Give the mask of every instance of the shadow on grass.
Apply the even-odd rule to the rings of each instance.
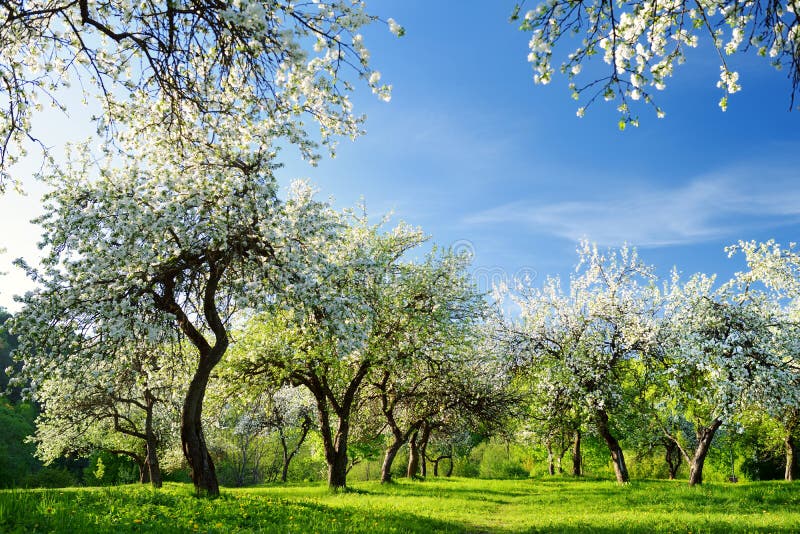
[[[75,533],[85,532],[118,534],[133,532],[171,533],[206,532],[210,533],[239,532],[337,533],[474,532],[478,531],[462,524],[434,519],[406,512],[387,510],[372,511],[348,506],[329,506],[316,502],[273,499],[266,496],[225,495],[211,501],[163,492],[143,492],[129,488],[116,488],[110,491],[88,492],[39,492],[13,491],[0,493],[0,532],[11,534],[34,532]]]
[[[262,490],[226,492],[218,499],[195,499],[189,486],[171,485],[160,491],[134,486],[101,489],[28,491],[18,490],[0,492],[0,533],[52,532],[78,532],[118,533],[139,532],[172,533],[197,532],[216,533],[239,532],[336,533],[497,532],[501,533],[524,532],[711,532],[797,532],[800,526],[778,519],[800,500],[796,487],[788,484],[709,485],[699,489],[665,482],[637,482],[627,486],[590,482],[582,485],[567,481],[547,483],[461,481],[457,484],[398,483],[390,486],[368,485],[369,489],[357,488],[356,494],[342,494],[342,499],[319,492],[323,488],[311,487],[314,493],[294,495]],[[436,505],[447,517],[439,517],[421,501],[402,499],[415,496],[436,500]]]

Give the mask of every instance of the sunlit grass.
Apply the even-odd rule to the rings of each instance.
[[[331,495],[323,484],[306,484],[223,490],[221,498],[213,500],[195,498],[189,485],[169,484],[159,491],[139,486],[53,490],[12,490],[0,492],[0,532],[333,532],[579,532],[654,531],[683,532],[755,532],[800,531],[800,492],[795,485],[779,482],[736,484],[708,484],[700,488],[688,488],[684,482],[640,481],[622,487],[612,482],[558,478],[550,480],[497,481],[469,479],[437,479],[420,482],[402,481],[386,486],[371,482],[353,484],[350,492]]]

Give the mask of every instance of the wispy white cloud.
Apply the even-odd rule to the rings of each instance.
[[[695,243],[724,238],[737,239],[747,230],[774,227],[800,222],[800,171],[792,167],[771,168],[752,165],[706,175],[681,185],[673,186],[660,185],[645,189],[640,186],[613,187],[589,199],[586,192],[574,199],[549,203],[522,200],[495,207],[467,217],[465,222],[473,224],[517,224],[527,226],[531,232],[553,235],[571,240],[586,238],[603,245],[618,245],[624,242],[644,247],[652,247]]]

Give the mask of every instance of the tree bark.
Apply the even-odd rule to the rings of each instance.
[[[149,480],[153,487],[158,488],[162,488],[162,477],[157,453],[158,441],[153,426],[153,411],[156,400],[152,395],[148,389],[145,394],[146,406],[145,430],[146,440],[146,463],[148,470]]]
[[[702,484],[702,473],[705,459],[716,431],[721,425],[722,421],[719,419],[715,419],[710,426],[698,429],[696,433],[697,435],[697,446],[693,457],[690,463],[690,468],[689,485],[692,486]]]
[[[160,466],[157,454],[157,440],[154,438],[150,438],[147,443],[147,459],[146,463],[147,467],[147,474],[150,482],[154,488],[161,488],[163,483],[160,468]]]
[[[219,487],[214,464],[207,447],[202,427],[202,405],[211,371],[218,364],[228,347],[229,339],[223,322],[216,307],[216,295],[218,286],[227,265],[207,258],[209,272],[203,292],[202,314],[215,339],[215,343],[212,347],[198,328],[194,325],[184,309],[178,304],[175,294],[176,279],[170,278],[163,281],[162,294],[156,292],[152,295],[158,308],[175,316],[177,325],[198,351],[199,361],[185,398],[181,416],[181,438],[183,453],[189,465],[191,476],[197,495],[215,497],[219,495]]]
[[[421,470],[421,476],[425,478],[427,473],[426,456],[427,447],[433,428],[428,422],[422,424],[422,431],[418,445],[419,459]]]
[[[445,476],[448,477],[452,475],[454,468],[453,456],[449,456],[449,464],[447,472]]]
[[[381,470],[381,484],[393,482],[391,472],[393,462],[397,454],[402,446],[402,442],[394,440],[386,450],[384,459]]]
[[[546,443],[546,447],[548,455],[547,457],[548,467],[548,474],[552,476],[555,474],[554,460],[554,456],[551,442],[548,440]]]
[[[664,440],[665,450],[665,460],[668,466],[669,476],[669,480],[674,480],[681,465],[682,461],[682,456],[676,443],[668,439]]]
[[[407,470],[407,478],[413,478],[417,476],[419,469],[419,463],[418,434],[416,431],[408,441],[409,449],[409,456]]]
[[[139,470],[139,483],[144,484],[149,483],[149,470],[146,465],[146,463],[136,463]]]
[[[334,491],[339,491],[345,489],[348,469],[347,442],[349,431],[349,423],[341,420],[335,437],[333,450],[326,452],[329,467],[328,478],[328,484],[330,489]]]
[[[288,479],[288,470],[291,459],[291,456],[288,452],[287,446],[282,435],[281,438],[283,449],[283,460],[281,474],[281,482],[286,483]]]
[[[581,440],[581,434],[580,430],[575,430],[573,436],[572,459],[572,476],[581,476],[582,472]]]
[[[328,485],[330,490],[336,492],[345,489],[348,469],[347,443],[349,432],[349,418],[351,402],[346,403],[337,411],[338,425],[335,436],[330,423],[330,416],[328,403],[329,399],[327,394],[318,379],[313,378],[309,383],[317,402],[319,421],[326,461],[328,465]]]
[[[785,437],[784,443],[786,464],[785,469],[785,481],[792,481],[796,478],[798,460],[796,450],[797,445],[791,432]]]
[[[201,495],[214,497],[219,495],[219,487],[214,464],[207,447],[201,421],[202,405],[211,370],[216,362],[211,362],[206,358],[202,358],[200,363],[190,384],[183,407],[181,422],[181,437],[184,455],[189,465],[190,473],[196,492]]]
[[[618,441],[611,433],[608,424],[609,420],[608,415],[604,410],[599,410],[596,415],[596,424],[599,433],[606,443],[610,452],[616,478],[618,483],[625,483],[629,482],[629,476],[623,453]]]

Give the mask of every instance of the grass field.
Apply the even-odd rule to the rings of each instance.
[[[800,532],[800,486],[781,482],[744,483],[735,485],[709,484],[701,488],[688,488],[684,482],[642,481],[619,487],[614,482],[560,478],[551,480],[517,480],[436,479],[419,482],[402,481],[385,487],[373,482],[355,483],[349,493],[331,495],[323,485],[293,485],[224,490],[220,499],[207,500],[195,498],[189,485],[168,484],[160,491],[138,486],[52,490],[9,490],[0,492],[0,533],[57,532],[321,532],[594,532],[655,531],[678,532]]]

